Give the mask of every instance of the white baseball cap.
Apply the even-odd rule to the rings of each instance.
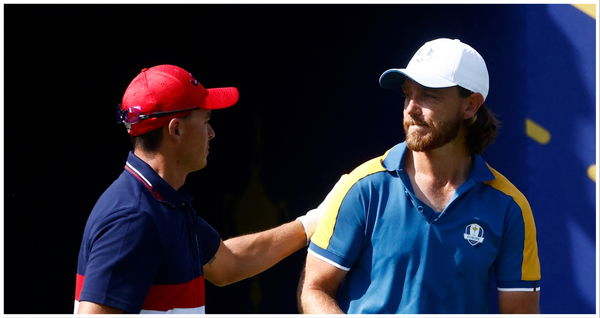
[[[440,38],[426,43],[417,51],[408,64],[406,68],[400,69],[389,69],[382,74],[379,80],[381,88],[400,88],[405,76],[425,87],[434,88],[444,88],[458,85],[473,92],[482,94],[485,100],[489,90],[489,77],[485,61],[475,49],[457,39]]]

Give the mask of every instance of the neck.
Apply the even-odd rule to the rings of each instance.
[[[134,154],[145,162],[163,179],[176,190],[177,190],[184,185],[187,173],[177,168],[176,162],[166,154],[159,152],[147,152],[139,149],[135,149]]]
[[[453,185],[458,186],[466,180],[470,171],[472,160],[471,155],[463,145],[453,141],[441,147],[432,150],[420,152],[413,151],[409,151],[405,165],[407,172],[413,176],[418,176],[425,177],[430,180],[435,180],[435,183],[441,186],[446,185]]]

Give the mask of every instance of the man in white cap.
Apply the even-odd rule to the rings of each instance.
[[[205,312],[205,279],[219,286],[227,285],[260,273],[306,245],[319,219],[323,207],[315,209],[293,221],[269,230],[223,241],[215,229],[198,216],[191,204],[191,196],[180,190],[188,174],[206,167],[210,141],[216,135],[209,122],[212,110],[230,107],[238,101],[238,90],[233,87],[205,89],[191,73],[175,65],[159,65],[142,71],[128,86],[118,111],[118,120],[126,126],[133,142],[133,151],[129,153],[124,170],[116,181],[100,197],[88,218],[83,237],[78,260],[75,295],[75,313],[85,314],[128,313],[149,313],[196,314]]]
[[[390,149],[382,156],[366,162],[353,171],[334,189],[322,220],[311,240],[304,275],[299,287],[299,308],[304,313],[390,313],[410,314],[488,313],[488,300],[491,274],[495,276],[500,313],[539,313],[539,282],[541,278],[537,249],[535,225],[531,209],[524,195],[502,175],[488,165],[479,155],[495,137],[498,122],[484,104],[489,88],[488,72],[484,60],[476,50],[458,40],[438,39],[426,43],[419,49],[404,69],[390,69],[380,76],[380,85],[385,88],[402,90],[404,96],[403,125],[407,140]]]

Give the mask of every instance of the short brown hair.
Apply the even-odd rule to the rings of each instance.
[[[162,140],[163,134],[163,127],[151,131],[138,136],[130,136],[130,141],[134,149],[138,148],[147,152],[156,152],[160,146]]]

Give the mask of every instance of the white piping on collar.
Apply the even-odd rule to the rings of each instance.
[[[126,162],[126,165],[139,176],[151,187],[152,187],[152,184],[135,168],[128,162]]]

